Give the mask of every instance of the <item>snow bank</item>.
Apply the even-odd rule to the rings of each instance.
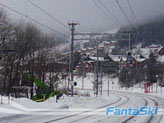
[[[106,96],[98,95],[100,96],[95,97],[97,96],[91,97],[78,96],[70,97],[66,97],[62,100],[59,101],[61,102],[65,102],[67,105],[68,103],[68,105],[70,109],[75,108],[82,108],[80,109],[85,108],[83,109],[88,108],[95,108],[99,106],[99,107],[105,105],[110,103],[108,102],[111,102],[117,99],[118,98],[112,95],[108,96],[110,97]]]
[[[41,102],[39,103],[26,98],[23,98],[13,99],[13,101],[11,101],[10,105],[24,111],[54,111],[56,109],[65,108],[69,108],[67,107],[69,106],[64,103],[56,103],[55,98],[56,97],[53,97],[48,100],[44,102]]]

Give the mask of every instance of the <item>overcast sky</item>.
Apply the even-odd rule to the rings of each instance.
[[[32,1],[52,15],[63,23],[67,25],[68,22],[71,21],[79,22],[81,26],[77,26],[77,31],[98,32],[106,31],[111,29],[118,28],[119,24],[116,25],[117,21],[108,13],[108,17],[109,15],[113,20],[113,22],[101,11],[96,7],[92,0],[30,0]],[[0,3],[2,3],[25,14],[27,13],[27,15],[63,33],[67,34],[70,31],[49,17],[33,6],[28,2],[27,1],[29,0],[0,0]],[[146,20],[150,20],[158,16],[164,16],[164,0],[129,0],[132,7],[136,16],[137,20],[141,23]],[[116,0],[101,0],[108,8],[116,18],[120,21],[121,25],[127,25],[128,23],[127,19],[126,19],[118,6],[116,2]],[[129,19],[132,24],[136,23],[135,19],[131,12],[127,2],[127,0],[119,0],[121,6],[125,12]],[[24,18],[14,13],[7,9],[5,9],[9,14],[12,19],[16,20]],[[106,11],[103,7],[99,2],[99,0],[95,0],[95,1],[100,7]],[[41,28],[42,30],[47,31],[42,26]]]

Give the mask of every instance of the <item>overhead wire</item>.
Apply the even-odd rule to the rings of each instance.
[[[63,26],[65,26],[63,27],[70,30],[70,27],[66,25],[52,15],[50,14],[46,11],[33,2],[31,0],[27,0],[28,2],[41,11],[54,20],[59,24]],[[79,23],[78,21],[78,25],[81,25]],[[77,31],[74,32],[79,33]]]
[[[25,0],[26,8],[26,17],[28,13],[27,14],[28,9],[27,0]]]
[[[43,9],[33,2],[30,0],[26,0],[35,7],[37,8],[44,13],[57,22],[63,26],[69,29],[70,29],[68,26],[63,23],[53,16]],[[112,22],[113,22],[113,21],[109,16],[108,19],[109,17]],[[107,13],[106,14],[108,17]],[[118,26],[118,25],[117,24],[117,26]],[[76,30],[76,32],[77,32],[77,31]]]
[[[92,1],[97,8],[105,15],[106,15],[107,18],[117,26],[120,26],[115,22],[114,22],[112,18],[108,15],[109,14],[105,12],[101,7],[102,6],[98,6],[100,5],[96,3],[95,0],[92,0]]]
[[[40,25],[52,31],[54,31],[54,32],[59,34],[63,36],[68,38],[68,36],[50,27],[45,24],[42,23],[38,21],[33,18],[26,15],[10,7],[2,3],[0,3],[0,5],[18,14],[26,18],[27,18],[32,21],[39,24]]]
[[[122,24],[120,22],[112,13],[103,2],[104,1],[99,0],[99,2],[110,15],[115,19],[120,26],[122,26]]]
[[[69,29],[69,27],[56,18],[52,15],[50,14],[46,11],[33,2],[30,0],[28,0],[29,3],[33,5],[33,6],[37,8],[44,13],[54,20],[58,23],[65,27]]]
[[[33,5],[33,6],[37,8],[48,16],[54,20],[59,24],[63,26],[65,27],[63,28],[66,28],[70,30],[69,26],[66,25],[58,19],[43,9],[36,4],[30,0],[28,0],[29,3]],[[77,32],[77,31],[76,30],[76,32]]]
[[[134,11],[132,5],[131,5],[129,0],[127,0],[128,4],[132,14],[134,17],[138,26],[140,25]]]
[[[120,4],[118,0],[116,0],[116,2],[117,4],[124,16],[125,17],[132,28],[135,29],[135,28],[128,17],[123,9]]]

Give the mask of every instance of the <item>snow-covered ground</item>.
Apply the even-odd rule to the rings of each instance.
[[[102,89],[103,87],[102,96],[99,92],[100,95],[96,96],[93,91],[93,84],[94,76],[90,72],[84,79],[84,88],[82,91],[82,78],[78,77],[75,77],[75,81],[77,82],[77,87],[76,85],[75,89],[80,94],[73,97],[64,95],[56,102],[56,97],[53,97],[41,103],[38,103],[26,98],[12,98],[8,101],[8,97],[3,97],[3,104],[0,104],[0,122],[9,122],[9,123],[14,121],[14,123],[19,122],[17,123],[24,122],[29,122],[29,121],[33,123],[38,122],[44,122],[48,121],[65,123],[66,122],[79,122],[83,123],[100,122],[105,123],[111,121],[120,123],[128,119],[128,117],[116,117],[112,116],[106,117],[105,115],[105,111],[108,106],[111,105],[118,107],[124,107],[128,108],[130,106],[135,107],[139,107],[145,105],[145,101],[147,101],[147,105],[151,106],[155,106],[157,104],[152,100],[148,98],[151,98],[157,101],[161,111],[163,110],[164,106],[164,89],[160,87],[155,84],[150,88],[151,94],[144,94],[144,85],[137,85],[132,88],[120,88],[118,82],[118,78],[109,77],[105,75],[102,80],[103,82]],[[138,118],[136,117],[128,122],[136,122],[136,123],[144,121],[146,122],[151,118],[147,117]],[[159,121],[162,123],[164,119],[160,116],[153,118],[152,122]],[[82,92],[85,95],[85,93],[89,93],[87,94],[91,96],[85,96],[81,96]],[[104,112],[95,112],[100,108]],[[110,92],[108,97],[108,84]],[[65,82],[63,80],[63,86],[65,86]]]
[[[116,100],[118,100],[118,97],[112,95],[108,97],[106,96],[100,96],[82,97],[80,96],[68,97],[65,95],[56,103],[55,98],[51,98],[44,102],[40,103],[35,102],[25,98],[21,98],[17,99],[16,98],[12,98],[8,104],[8,99],[7,97],[3,97],[3,104],[0,105],[0,115],[0,122],[2,121],[6,122],[11,122],[9,119],[9,121],[5,118],[7,117],[11,117],[22,116],[17,119],[15,119],[15,122],[27,121],[28,123],[31,118],[32,122],[48,120],[50,119],[48,118],[54,118],[51,116],[55,114],[56,118],[66,115],[75,114],[81,112],[95,109],[95,108],[103,106],[113,102]],[[35,117],[41,117],[41,120],[40,120],[37,118]],[[72,113],[71,114],[72,111],[77,111]],[[66,113],[62,113],[65,111],[66,111]],[[44,119],[42,119],[43,115],[44,117]]]

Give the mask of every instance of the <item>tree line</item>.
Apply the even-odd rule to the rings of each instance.
[[[152,83],[150,84],[157,83],[162,86],[164,85],[164,64],[161,63],[157,61],[157,56],[156,56],[152,54],[149,57],[149,59],[147,59],[139,64],[137,64],[134,66],[127,65],[127,67],[122,68],[119,73],[118,78],[119,76],[119,81],[121,85],[126,87],[130,87],[138,83],[143,83],[141,82],[148,83]]]
[[[57,52],[54,48],[53,53],[51,49],[56,45],[59,44],[59,41],[64,41],[53,35],[49,35],[42,32],[41,31],[38,27],[31,23],[27,23],[23,21],[16,22],[12,22],[7,15],[5,11],[1,9],[0,12],[0,90],[1,94],[8,94],[12,93],[12,87],[15,86],[24,85],[32,87],[31,94],[32,96],[33,94],[34,85],[33,82],[27,81],[27,76],[29,75],[33,77],[37,77],[38,79],[44,83],[46,83],[46,70],[45,70],[47,66],[47,58],[52,58],[53,56],[54,60],[59,54],[58,50]],[[48,76],[51,81],[53,77],[54,77],[51,72]],[[35,66],[39,69],[35,73]],[[51,84],[53,83],[49,83],[47,84]]]

